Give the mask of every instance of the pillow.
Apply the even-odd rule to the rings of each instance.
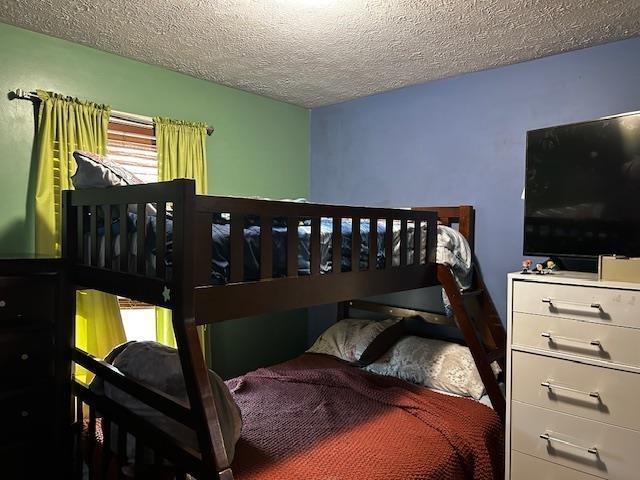
[[[413,336],[402,338],[391,350],[387,359],[381,359],[366,367],[368,371],[382,375],[391,376],[431,388],[463,396],[473,397],[478,400],[484,395],[485,389],[469,349],[464,346],[449,342]],[[494,361],[492,367],[496,375],[501,371]]]
[[[72,155],[76,161],[77,167],[76,171],[71,179],[75,189],[96,188],[105,188],[113,186],[125,186],[130,185],[143,184],[144,182],[123,167],[103,156],[90,152],[75,150]],[[156,208],[147,202],[146,207],[146,212],[147,216],[155,216],[157,212]],[[128,210],[132,213],[135,213],[135,205],[131,205]]]
[[[180,360],[176,349],[151,341],[134,341],[116,347],[105,359],[126,376],[157,389],[188,404],[188,400]],[[96,377],[91,383],[90,389],[97,394],[103,395],[122,405],[183,442],[197,449],[197,440],[193,430],[177,422],[101,379]],[[230,460],[234,458],[235,446],[240,436],[242,424],[241,412],[223,380],[209,369],[209,377],[218,413],[225,446]],[[127,452],[130,462],[134,455],[133,449]],[[135,442],[127,442],[131,447]]]
[[[73,156],[77,164],[77,170],[71,178],[76,189],[93,188],[104,188],[112,186],[119,186],[139,184],[145,183],[121,166],[103,156],[94,153],[83,151],[74,151]]]
[[[377,335],[387,328],[399,321],[397,317],[380,321],[376,321],[363,319],[344,319],[331,326],[320,336],[308,351],[310,353],[321,353],[333,356],[349,362],[354,362],[360,359],[363,352],[371,343]],[[382,359],[387,359],[386,354]]]

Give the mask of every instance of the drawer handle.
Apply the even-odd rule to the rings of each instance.
[[[29,411],[24,410],[22,411],[21,412],[21,416],[26,418],[27,417],[29,416]]]
[[[2,308],[6,306],[6,301],[4,300],[0,300],[0,308]]]
[[[555,304],[561,304],[579,306],[599,310],[603,309],[602,308],[600,303],[587,303],[570,301],[554,299],[547,297],[541,299],[542,302],[548,304],[551,308]]]
[[[587,392],[589,391],[584,391],[577,389],[565,386],[552,384],[548,379],[546,382],[541,382],[541,386],[546,388],[550,391],[554,390],[562,390],[580,394],[588,396],[600,400],[600,396],[599,392],[595,391]]]
[[[27,353],[23,353],[22,355],[21,353],[20,359],[24,361],[28,360],[29,359],[29,355]]]
[[[586,340],[573,338],[569,337],[554,335],[550,332],[541,332],[541,337],[547,338],[550,342],[554,342],[554,343],[558,340],[563,340],[569,342],[582,344],[586,344],[592,346],[597,347],[601,349],[602,345],[600,341],[596,339],[590,340]]]
[[[568,441],[553,437],[548,433],[544,432],[546,433],[540,434],[540,438],[547,441],[549,443],[553,442],[568,446],[575,449],[582,450],[590,454],[598,456],[598,451],[596,447],[585,447]]]

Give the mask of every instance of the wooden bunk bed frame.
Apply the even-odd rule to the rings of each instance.
[[[100,463],[103,474],[108,468],[111,455],[111,424],[118,424],[117,457],[126,459],[127,433],[135,438],[136,478],[154,478],[153,468],[161,468],[164,459],[176,466],[174,473],[177,480],[190,474],[200,478],[234,479],[224,444],[197,327],[234,318],[330,303],[341,303],[340,315],[348,308],[371,309],[396,315],[421,314],[426,321],[438,324],[450,323],[444,316],[353,300],[381,294],[442,284],[450,297],[457,322],[471,351],[495,410],[504,421],[504,400],[489,364],[496,359],[504,367],[505,332],[478,274],[471,292],[460,292],[448,267],[436,266],[437,220],[448,225],[455,223],[473,246],[474,214],[473,207],[425,207],[410,210],[327,205],[196,195],[194,181],[181,179],[163,183],[63,192],[63,252],[74,296],[76,289],[95,289],[170,309],[189,400],[188,405],[176,401],[162,392],[123,376],[117,369],[75,347],[72,320],[58,326],[68,345],[68,382],[62,390],[69,401],[68,424],[70,428],[63,447],[75,461],[68,478],[80,478],[84,453],[79,435],[86,423],[90,435],[95,433],[97,417],[102,417],[103,446]],[[84,384],[71,376],[74,362],[160,412],[194,430],[200,448],[194,450],[106,397],[96,395]],[[287,245],[298,245],[298,224],[301,219],[310,220],[310,275],[298,275],[298,249],[286,248],[286,276],[273,278],[272,219],[287,219]],[[368,267],[360,270],[360,219],[370,220],[371,227],[384,218],[388,227],[400,223],[400,264],[393,263],[393,235],[384,235],[385,266],[377,266],[377,248],[369,248]],[[211,285],[212,226],[213,214],[230,213],[230,279],[226,285]],[[104,215],[104,225],[111,225],[114,209],[124,219],[133,204],[137,213],[137,262],[130,271],[127,222],[120,222],[120,262],[113,268],[112,229],[104,229],[104,264],[99,266],[99,214]],[[333,229],[331,240],[333,272],[321,274],[320,219],[333,218],[333,225],[340,225],[342,219],[352,219],[351,271],[341,271],[341,228]],[[260,217],[260,280],[244,280],[244,239],[245,217]],[[155,270],[150,274],[144,261],[146,205],[156,206]],[[165,267],[168,210],[172,212],[172,265],[170,273]],[[146,472],[142,471],[143,452],[151,450],[155,456],[155,467],[145,464]],[[377,229],[370,228],[368,245],[378,245]],[[425,256],[419,254],[422,244],[422,222],[426,222]],[[414,228],[413,245],[409,245],[407,231],[411,224]],[[89,461],[90,474],[95,474],[95,465]]]

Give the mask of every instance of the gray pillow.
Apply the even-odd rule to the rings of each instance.
[[[73,156],[77,164],[77,169],[75,173],[71,178],[75,189],[94,188],[104,188],[114,186],[119,186],[139,184],[145,183],[121,166],[103,156],[94,153],[83,151],[74,151]]]
[[[75,189],[98,188],[106,188],[114,186],[125,186],[130,185],[143,184],[144,182],[133,174],[121,166],[103,156],[91,152],[75,150],[73,156],[77,165],[77,169],[71,179]],[[156,208],[147,202],[146,207],[146,212],[147,216],[155,216],[157,212]],[[136,213],[136,206],[130,206],[128,210],[132,213]]]
[[[132,341],[117,347],[104,359],[126,376],[153,387],[187,404],[188,400],[180,360],[176,349],[151,341]],[[91,383],[90,389],[97,394],[104,395],[190,446],[197,449],[197,440],[194,431],[184,426],[99,378],[95,378]],[[234,458],[235,446],[240,436],[242,425],[241,412],[225,383],[217,374],[209,369],[209,377],[218,413],[225,446],[230,461]],[[134,453],[132,448],[127,452],[129,462],[133,460]],[[127,444],[133,447],[133,442]]]

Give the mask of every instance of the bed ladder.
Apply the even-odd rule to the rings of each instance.
[[[505,398],[490,364],[496,360],[502,371],[506,373],[506,332],[483,280],[478,267],[474,265],[474,283],[471,289],[463,291],[459,288],[449,267],[444,265],[437,265],[438,280],[443,287],[450,301],[455,320],[471,353],[494,409],[504,423],[506,404]]]

